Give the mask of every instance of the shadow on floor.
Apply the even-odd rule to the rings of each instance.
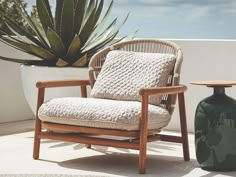
[[[98,172],[102,172],[110,174],[115,175],[134,177],[138,175],[138,154],[114,153],[109,154],[87,157],[65,161],[58,163],[61,167],[87,171]],[[177,157],[162,156],[152,155],[148,155],[147,160],[146,175],[151,176],[162,176],[160,177],[166,176],[170,177],[183,176],[187,174],[193,170],[193,169],[198,167],[197,163],[194,159],[188,162],[183,161],[183,158]]]
[[[197,175],[199,177],[213,177],[219,175],[227,177],[231,177],[236,176],[235,172],[224,173],[214,172],[209,172],[201,170],[196,160],[192,159],[188,162],[184,162],[182,155],[182,150],[181,144],[175,144],[175,146],[170,146],[174,143],[162,142],[161,141],[157,142],[148,144],[148,150],[146,170],[146,176],[153,177],[192,177]],[[45,160],[41,159],[43,161],[47,161],[53,163],[55,163],[64,168],[78,170],[104,173],[112,175],[125,176],[130,177],[134,177],[138,176],[138,157],[137,153],[130,153],[129,149],[116,148],[120,152],[115,152],[108,149],[108,147],[98,146],[93,145],[91,150],[88,149],[88,151],[97,151],[102,155],[96,155],[78,158],[59,162]],[[74,145],[73,149],[79,153],[79,149],[85,148],[83,144],[75,143],[71,143],[61,142],[59,140],[58,144],[49,146],[49,148],[54,148],[61,147],[69,145]],[[58,141],[56,141],[45,140],[44,143],[54,143]],[[176,156],[172,155],[176,153]]]
[[[87,157],[65,161],[58,163],[59,166],[66,168],[76,169],[81,170],[95,172],[101,172],[106,173],[112,175],[117,175],[122,176],[133,177],[142,176],[138,174],[138,155],[136,154],[114,153],[109,154]],[[230,177],[234,177],[236,174],[235,172],[215,172],[205,171],[201,170],[198,164],[195,159],[191,159],[189,162],[184,161],[182,157],[164,156],[154,155],[148,155],[147,158],[146,172],[145,177],[149,176],[150,177],[192,177],[196,176],[201,177],[212,177],[219,176]]]

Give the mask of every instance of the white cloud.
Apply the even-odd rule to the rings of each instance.
[[[125,4],[123,5],[128,4],[130,3],[129,0],[115,0],[115,3],[121,4]]]
[[[136,7],[130,6],[126,6],[128,7],[117,8],[113,8],[113,9],[112,13],[116,16],[121,16],[123,14],[127,14],[129,11],[131,16],[140,17],[150,18],[153,17],[156,19],[162,18],[163,16],[167,16],[168,14],[173,12],[174,8],[172,7],[165,7],[153,6],[149,7],[137,6]]]
[[[211,8],[208,6],[204,6],[206,7],[192,7],[191,9],[187,10],[186,17],[186,21],[188,22],[192,22],[197,20],[201,20],[203,18],[208,17],[206,16],[210,15]]]
[[[166,2],[166,0],[139,0],[139,2],[147,4],[165,4]]]
[[[221,12],[227,14],[236,14],[236,1],[233,1],[233,2],[222,4],[222,7],[220,9]]]

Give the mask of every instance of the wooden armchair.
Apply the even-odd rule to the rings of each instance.
[[[37,82],[38,93],[37,112],[36,119],[33,158],[39,159],[40,139],[50,139],[80,143],[84,143],[89,148],[93,145],[109,146],[113,147],[133,149],[139,150],[139,173],[145,173],[146,161],[146,152],[147,142],[158,141],[158,140],[178,143],[182,143],[184,160],[187,161],[190,159],[189,152],[185,109],[184,92],[188,89],[183,85],[179,85],[181,65],[183,59],[182,50],[175,44],[168,41],[156,40],[130,40],[113,45],[99,52],[92,57],[89,66],[89,74],[90,80],[49,81],[41,82]],[[44,103],[44,98],[45,88],[58,87],[64,87],[66,86],[80,86],[81,90],[81,98],[56,98]],[[157,72],[162,71],[168,74],[165,79],[161,79],[161,85],[156,84],[156,78],[151,78],[151,85],[145,82],[144,85],[139,85],[146,77],[150,79],[150,75],[156,76],[156,72],[148,72],[150,67],[160,66],[154,61],[155,57],[170,57],[165,54],[169,54],[175,60],[167,60],[174,65],[169,70],[169,71],[157,68]],[[159,134],[162,128],[167,125],[174,110],[177,96],[178,96],[180,121],[181,127],[181,136],[175,136]],[[114,73],[122,75],[119,70],[124,68],[118,62],[129,62],[130,59],[137,60],[130,70],[132,79],[124,79],[118,86],[114,85],[117,79],[117,75],[111,76]],[[127,137],[126,140],[109,139],[94,137],[94,135],[109,135],[114,136]],[[86,86],[92,86],[92,95],[96,98],[87,98]],[[134,65],[138,62],[142,62],[143,67],[140,71],[135,71],[138,66]],[[126,88],[128,82],[135,86]],[[77,132],[72,134],[58,132],[58,130],[64,132]],[[115,69],[110,75],[108,69]],[[139,78],[139,74],[133,74],[137,72],[143,77]],[[112,93],[118,89],[119,93]],[[57,131],[44,131],[46,130],[57,130]],[[143,59],[150,59],[151,62]],[[108,80],[103,78],[108,76]],[[106,87],[105,91],[101,87]],[[165,65],[164,61],[161,66]],[[132,89],[137,87],[138,90]],[[123,75],[126,77],[127,73]],[[77,111],[75,114],[73,110]],[[117,64],[118,68],[115,68]]]

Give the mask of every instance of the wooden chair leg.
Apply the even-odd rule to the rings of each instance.
[[[38,136],[41,131],[41,122],[36,116],[35,129],[34,142],[33,153],[33,157],[34,159],[38,159],[39,158],[40,146],[40,138]]]
[[[186,115],[185,104],[184,93],[179,93],[178,96],[179,106],[180,122],[181,127],[182,141],[183,151],[184,159],[185,161],[189,161],[190,159],[189,150],[188,135],[187,128]]]
[[[147,141],[147,130],[148,112],[148,97],[149,96],[146,95],[142,96],[142,105],[140,127],[140,133],[139,156],[139,172],[140,174],[144,174],[146,170],[146,159]]]
[[[87,148],[91,149],[91,144],[87,144],[85,145],[86,147]]]
[[[146,142],[142,142],[143,143],[140,143],[139,158],[139,172],[140,174],[144,174],[146,170],[146,145],[147,147]]]
[[[35,128],[34,142],[33,153],[33,157],[34,159],[38,159],[39,158],[40,146],[40,139],[38,135],[40,134],[42,128],[41,121],[38,117],[38,112],[39,108],[42,104],[44,102],[45,88],[39,88],[38,91],[37,105],[36,109],[36,113]]]

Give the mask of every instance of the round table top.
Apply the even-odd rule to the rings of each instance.
[[[236,81],[232,81],[216,80],[207,80],[209,81],[205,80],[207,81],[194,81],[190,82],[191,84],[196,85],[203,85],[208,86],[215,87],[224,86],[222,87],[227,86],[225,87],[230,86],[236,85]]]

